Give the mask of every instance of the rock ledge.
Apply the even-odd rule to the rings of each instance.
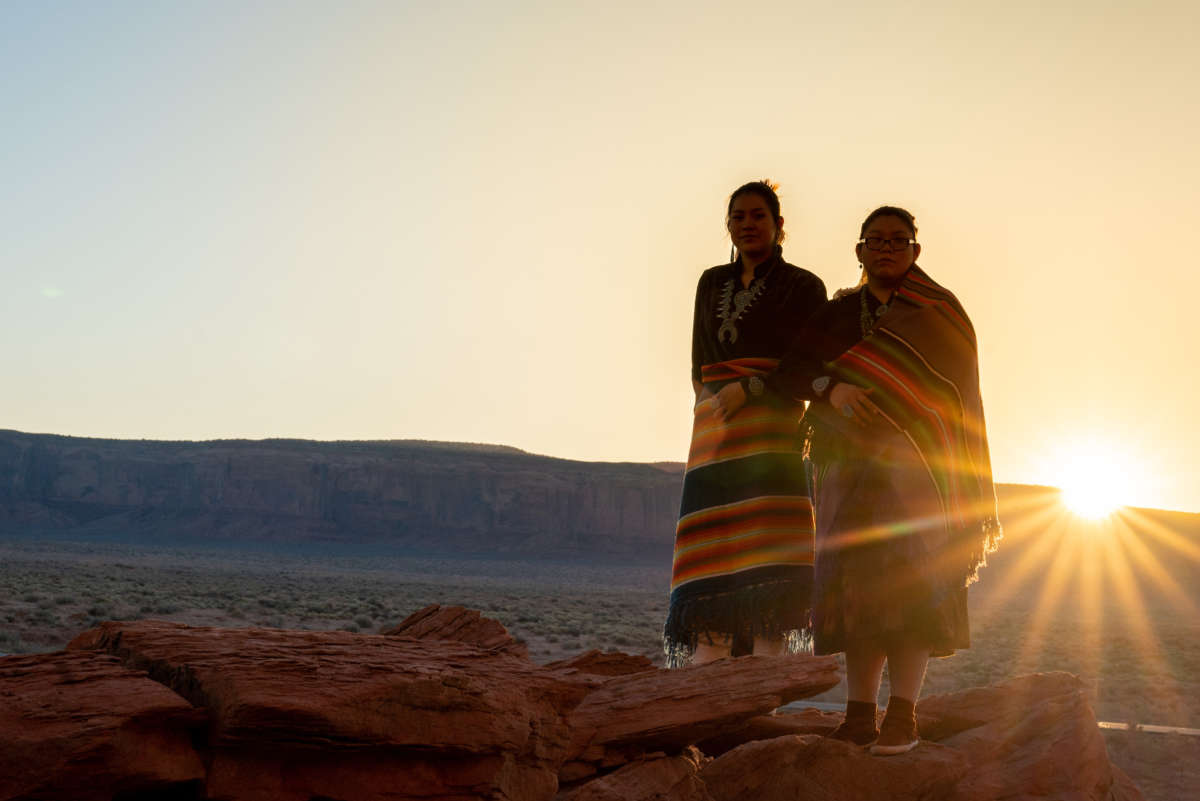
[[[159,621],[109,622],[80,635],[61,653],[0,658],[0,801],[49,798],[108,799],[166,798],[223,801],[472,801],[714,801],[794,799],[1061,799],[1137,801],[1142,795],[1111,763],[1079,680],[1067,674],[1028,675],[999,685],[924,699],[918,709],[924,743],[908,755],[883,759],[821,736],[838,723],[838,715],[814,712],[770,714],[777,706],[826,691],[840,680],[835,660],[827,657],[745,657],[672,671],[657,669],[641,657],[593,652],[550,665],[536,666],[500,625],[471,610],[432,606],[384,634],[192,627]]]

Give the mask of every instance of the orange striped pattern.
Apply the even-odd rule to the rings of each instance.
[[[874,331],[831,363],[840,379],[874,390],[872,399],[891,423],[905,433],[917,451],[938,493],[946,527],[970,549],[965,569],[968,583],[1001,538],[979,383],[975,331],[958,299],[914,265],[896,295],[890,310],[883,316]]]
[[[779,359],[767,357],[747,357],[718,363],[703,365],[701,369],[701,379],[703,383],[732,380],[755,375],[761,375],[775,369],[779,363]]]
[[[709,398],[695,407],[692,439],[687,465],[688,471],[714,463],[765,453],[793,452],[798,449],[798,411],[793,415],[766,404],[747,403],[727,424],[715,417],[713,401]],[[701,366],[701,372],[703,383],[734,380],[755,375],[762,375],[774,369],[779,363],[779,359],[764,357],[749,357]]]
[[[672,590],[690,581],[735,573],[752,568],[779,565],[812,566],[815,524],[811,499],[801,496],[763,496],[701,510],[681,517],[677,526],[673,568]]]
[[[712,401],[705,401],[696,407],[692,441],[687,464],[687,471],[719,462],[765,453],[793,452],[798,449],[798,420],[765,405],[747,404],[727,423],[715,418]]]
[[[912,270],[896,293],[918,307],[935,307],[965,340],[970,341],[972,349],[977,347],[974,328],[958,300],[947,290],[936,283],[919,269]]]

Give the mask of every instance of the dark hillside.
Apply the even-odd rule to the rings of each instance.
[[[504,446],[416,441],[321,442],[302,440],[175,442],[94,439],[0,431],[0,533],[49,539],[89,539],[163,545],[208,543],[262,548],[363,546],[410,554],[502,556],[507,558],[606,559],[668,565],[682,478],[682,464],[582,462],[541,456]],[[1200,578],[1200,515],[1134,509],[1141,541],[1180,585],[1193,587]],[[1053,488],[1001,484],[999,491],[1006,541],[994,559],[999,567],[1045,535],[1059,496]]]
[[[308,543],[375,544],[410,552],[568,557],[597,556],[667,558],[679,498],[680,468],[660,465],[590,463],[551,458],[499,446],[410,441],[326,442],[295,440],[178,442],[101,440],[0,431],[0,530],[43,536],[114,538],[142,542],[219,541],[284,545]]]

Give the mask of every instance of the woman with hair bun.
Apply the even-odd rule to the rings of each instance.
[[[861,286],[826,303],[812,318],[774,380],[785,396],[812,401],[804,418],[808,451],[813,463],[817,527],[813,618],[815,654],[845,653],[848,698],[844,721],[832,735],[883,755],[903,753],[918,745],[915,710],[929,656],[948,656],[969,645],[966,588],[1001,538],[979,385],[976,334],[959,300],[915,264],[921,252],[914,216],[899,207],[883,206],[871,212],[863,223],[855,250],[867,279]],[[881,728],[876,729],[876,701],[885,662],[888,668],[891,694]]]
[[[692,382],[696,400],[692,435],[675,541],[671,597],[663,638],[669,666],[706,662],[726,656],[794,650],[808,633],[813,559],[813,509],[799,442],[798,420],[804,407],[772,388],[772,373],[809,316],[827,300],[823,282],[812,273],[788,264],[782,257],[783,219],[775,187],[766,180],[744,184],[732,193],[727,206],[726,226],[733,245],[732,261],[708,269],[701,275],[696,292],[692,345]]]

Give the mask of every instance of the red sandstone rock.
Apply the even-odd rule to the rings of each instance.
[[[211,715],[209,795],[245,798],[296,798],[327,794],[342,782],[389,788],[394,797],[425,797],[430,782],[444,793],[507,793],[503,798],[541,798],[554,792],[561,767],[573,779],[620,765],[651,751],[668,747],[672,752],[789,701],[828,689],[839,679],[834,659],[750,657],[675,671],[653,669],[611,677],[587,673],[598,665],[625,670],[639,661],[632,657],[582,658],[572,667],[540,668],[521,658],[452,641],[328,632],[203,628],[152,621],[106,624],[75,639],[70,648],[108,651],[174,689]],[[369,752],[388,756],[372,763]]]
[[[693,748],[676,757],[650,758],[631,763],[614,772],[559,795],[556,801],[714,801],[698,775],[698,771],[705,757]]]
[[[929,709],[940,712],[943,727],[951,718],[959,725],[966,720],[984,718],[981,724],[954,734],[940,741],[964,755],[971,762],[971,773],[957,786],[953,801],[999,798],[1014,801],[1049,799],[1068,801],[1108,801],[1112,792],[1114,776],[1104,741],[1080,680],[1068,673],[1030,675],[1008,682],[930,700]]]
[[[620,746],[636,743],[644,749],[676,752],[684,747],[740,725],[746,719],[763,714],[791,701],[817,694],[835,686],[840,678],[836,661],[833,657],[791,656],[776,657],[750,656],[672,670],[660,670],[615,677],[594,688],[567,717],[573,733],[572,753],[580,754],[590,746]]]
[[[452,798],[547,799],[557,790],[557,770],[565,758],[570,736],[559,710],[573,708],[587,689],[566,682],[520,658],[456,642],[346,633],[192,627],[157,621],[107,623],[74,639],[69,648],[106,650],[166,684],[211,714],[210,745],[213,753],[207,791],[211,798],[272,799],[346,798],[337,788],[356,787],[356,799]]]
[[[958,733],[1014,713],[1018,713],[1049,698],[1078,692],[1083,688],[1077,677],[1069,673],[1054,672],[1022,676],[1000,684],[973,688],[948,694],[931,696],[921,699],[918,704],[917,713],[922,737],[939,741]]]
[[[900,799],[937,798],[952,801],[1051,801],[1142,801],[1136,787],[1109,763],[1104,744],[1080,682],[1068,673],[1025,676],[1007,683],[924,699],[918,707],[923,743],[911,753],[892,757],[872,757],[864,750],[833,741],[802,737],[785,737],[749,743],[724,754],[700,773],[716,800],[750,798],[763,801],[775,799]]]
[[[570,659],[555,661],[545,665],[546,669],[568,672],[576,672],[589,675],[610,677],[657,670],[653,662],[645,656],[627,654],[615,651],[603,652],[593,649]]]
[[[1109,801],[1146,801],[1144,796],[1129,776],[1116,765],[1112,765],[1113,783],[1111,788]]]
[[[203,715],[175,693],[107,656],[77,653],[54,653],[0,658],[0,799],[62,799],[107,801],[120,794],[139,795],[185,791],[189,784],[201,784],[204,776],[203,762],[191,743],[191,729],[203,724]]]
[[[697,747],[706,755],[717,757],[745,743],[788,735],[805,734],[825,735],[833,731],[842,721],[842,713],[812,709],[804,709],[754,717],[736,730],[722,733],[698,743]]]
[[[204,797],[213,801],[303,801],[322,797],[342,801],[552,801],[667,801],[771,801],[775,799],[944,799],[948,801],[1143,801],[1135,786],[1111,766],[1080,682],[1067,674],[1037,675],[922,701],[918,710],[924,742],[911,754],[882,758],[846,744],[795,731],[828,731],[841,716],[812,710],[769,716],[762,714],[787,702],[823,691],[839,681],[835,661],[824,657],[748,657],[670,671],[647,668],[634,656],[592,653],[542,668],[499,647],[486,649],[451,639],[245,629],[223,630],[146,621],[106,624],[75,639],[72,652],[38,658],[67,667],[30,672],[27,656],[0,659],[0,758],[0,800],[39,797],[97,798],[197,781],[201,771],[194,751],[188,768],[174,763],[197,713],[151,678],[176,690],[207,714]],[[106,689],[114,673],[123,682],[135,681],[172,701],[140,713],[121,692]],[[37,741],[1,738],[28,718],[62,724]],[[701,741],[715,753],[736,746],[705,766],[699,750],[667,758]],[[147,749],[146,765],[121,755],[130,749]],[[151,679],[118,667],[110,656],[115,654],[129,667],[147,670]],[[132,784],[116,778],[121,770],[138,774]],[[424,635],[448,630],[428,623]]]
[[[748,743],[725,754],[703,768],[700,775],[715,801],[793,801],[800,798],[809,801],[892,801],[899,799],[945,799],[968,769],[967,759],[953,749],[926,742],[908,754],[885,758],[872,756],[863,748],[815,735],[789,735],[782,737]]]
[[[482,616],[480,612],[459,606],[444,607],[434,603],[414,613],[397,625],[380,633],[389,636],[402,636],[418,639],[450,640],[474,645],[484,649],[507,653],[524,657],[528,656],[527,647],[510,636],[506,628],[496,620]]]

